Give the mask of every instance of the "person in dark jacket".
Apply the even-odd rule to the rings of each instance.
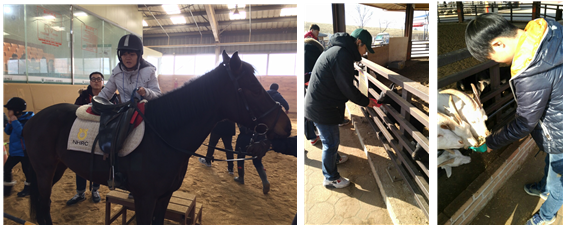
[[[9,136],[9,155],[4,165],[4,196],[8,196],[11,195],[12,189],[16,181],[12,181],[12,169],[16,164],[21,163],[22,169],[24,173],[26,180],[23,190],[17,194],[19,198],[29,195],[29,188],[30,184],[28,180],[32,175],[31,166],[27,155],[22,133],[24,125],[35,114],[30,111],[24,112],[27,107],[27,103],[22,98],[14,97],[10,99],[4,107],[8,110],[8,122],[5,126],[4,131]]]
[[[489,151],[496,149],[525,137],[530,134],[541,150],[547,153],[546,159],[545,174],[540,182],[525,185],[524,190],[530,195],[542,197],[545,201],[538,212],[527,221],[527,225],[537,225],[550,224],[555,221],[557,211],[561,208],[563,201],[563,80],[563,26],[554,20],[541,18],[531,21],[526,25],[525,30],[521,30],[510,23],[500,15],[494,14],[482,14],[468,24],[465,37],[467,48],[474,57],[482,61],[490,59],[500,63],[511,64],[511,77],[509,83],[517,103],[516,118],[486,138],[486,143]]]
[[[254,136],[254,131],[244,126],[238,125],[240,132],[237,138],[236,143],[236,148],[235,146],[236,151],[246,152],[248,146],[253,138],[258,138]],[[262,163],[263,156],[252,160],[253,163],[263,184],[263,194],[267,194],[270,190],[270,184],[268,180],[267,181],[267,176],[266,171]],[[245,171],[244,170],[244,160],[237,161],[238,169],[238,177],[233,178],[237,183],[244,184]],[[244,154],[238,154],[238,158],[243,158],[247,156]]]
[[[345,103],[349,100],[358,105],[372,107],[374,104],[353,85],[354,73],[354,62],[360,61],[362,56],[368,52],[374,53],[371,47],[372,37],[368,31],[363,29],[357,29],[350,35],[343,32],[334,34],[330,40],[331,47],[319,56],[312,71],[305,100],[305,116],[314,122],[319,131],[322,144],[322,170],[325,177],[323,185],[327,187],[342,188],[350,185],[349,180],[340,176],[337,170],[336,164],[343,162],[347,160],[347,156],[339,156],[337,152],[340,141],[338,124],[344,123]]]
[[[232,144],[232,136],[234,136],[236,127],[235,122],[226,119],[217,123],[213,129],[210,134],[209,141],[209,145],[206,156],[208,158],[199,158],[199,162],[203,164],[208,167],[211,167],[211,161],[210,157],[212,157],[214,153],[214,148],[210,146],[216,146],[219,140],[222,139],[223,145],[226,150],[233,151]],[[228,161],[228,168],[227,170],[229,174],[233,174],[234,170],[233,171],[234,166],[233,161]],[[226,151],[226,159],[234,159],[233,153]]]
[[[267,90],[267,93],[271,96],[273,100],[279,102],[285,110],[286,111],[286,115],[289,111],[289,105],[287,102],[279,92],[278,93],[279,85],[276,83],[272,83],[270,87],[270,90]]]
[[[320,56],[324,49],[323,45],[316,40],[308,37],[304,39],[304,96],[305,96],[309,82],[312,70],[319,56]],[[309,140],[312,145],[316,145],[320,138],[315,134],[316,129],[314,123],[310,120],[304,117],[305,136],[307,140]]]
[[[91,103],[93,97],[98,95],[104,87],[104,77],[102,73],[98,72],[92,72],[89,76],[90,81],[90,85],[84,90],[80,88],[79,95],[75,102],[75,105],[83,105]],[[66,202],[66,205],[72,205],[82,201],[86,200],[85,194],[87,181],[82,177],[76,174],[76,193],[71,199]],[[97,203],[101,201],[101,197],[99,193],[100,184],[94,182],[91,193],[92,202]],[[116,101],[116,95],[114,95],[112,101]]]

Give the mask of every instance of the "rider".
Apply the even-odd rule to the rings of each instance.
[[[18,193],[18,197],[24,197],[29,195],[29,188],[30,184],[27,180],[31,177],[30,171],[31,167],[29,161],[26,151],[25,144],[23,140],[22,133],[23,128],[27,121],[35,114],[31,111],[25,112],[27,105],[24,99],[17,97],[10,98],[4,107],[8,110],[8,122],[6,125],[4,130],[7,135],[10,135],[9,140],[9,156],[4,166],[4,196],[8,196],[11,194],[12,188],[16,181],[12,181],[12,169],[17,163],[21,162],[23,171],[26,178],[24,189]]]
[[[120,102],[124,103],[125,102],[130,101],[132,92],[136,89],[138,95],[143,99],[152,100],[162,95],[156,75],[156,67],[146,61],[142,58],[143,50],[143,44],[139,37],[133,34],[128,34],[121,38],[118,45],[117,52],[119,62],[113,70],[109,80],[98,96],[110,100],[113,96],[116,90],[118,90],[120,95]]]

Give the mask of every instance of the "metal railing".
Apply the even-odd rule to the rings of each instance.
[[[423,40],[419,41],[412,41],[411,52],[411,58],[425,58],[429,57],[429,41],[427,40]]]
[[[378,98],[381,91],[383,92],[395,102],[394,107],[388,104],[384,104],[384,111],[378,107],[372,108],[362,107],[363,113],[375,131],[377,136],[385,149],[400,175],[414,193],[414,198],[421,210],[428,216],[429,184],[429,169],[428,165],[418,160],[414,160],[411,155],[415,149],[416,144],[410,142],[412,141],[419,144],[426,153],[429,153],[429,144],[428,139],[419,128],[428,129],[429,125],[429,119],[427,114],[415,106],[411,103],[413,95],[417,101],[429,102],[429,88],[383,67],[366,59],[362,59],[361,66],[354,64],[356,69],[361,69],[367,77],[369,86],[368,93],[374,98]],[[381,82],[394,83],[402,88],[401,95],[396,92],[389,89],[387,85]],[[379,76],[379,80],[372,75]],[[400,111],[396,110],[400,107]],[[412,123],[416,124],[416,128]]]
[[[437,14],[438,12],[438,22],[460,22],[459,15],[464,15],[463,21],[468,21],[483,13],[498,13],[511,22],[518,21],[530,21],[533,17],[533,9],[534,5],[531,3],[525,3],[513,2],[501,3],[493,2],[489,3],[479,2],[452,2],[445,5],[443,4],[438,4]],[[551,18],[557,20],[562,20],[563,16],[563,4],[553,4],[541,3],[539,17],[546,18]]]

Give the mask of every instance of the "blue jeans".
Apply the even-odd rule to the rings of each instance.
[[[563,204],[563,154],[547,154],[545,161],[546,163],[544,171],[544,175],[542,179],[539,183],[540,188],[543,188],[542,191],[550,193],[547,199],[542,205],[539,211],[539,215],[545,220],[550,220],[555,217],[556,214]]]
[[[322,170],[323,174],[327,180],[336,180],[340,178],[340,176],[337,169],[338,149],[340,143],[340,139],[339,128],[338,124],[329,125],[327,124],[321,124],[314,122],[315,126],[316,126],[320,133],[320,137],[322,144]]]

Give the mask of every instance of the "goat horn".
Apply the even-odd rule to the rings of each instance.
[[[472,82],[471,85],[471,86],[474,93],[474,98],[478,104],[478,106],[479,104],[481,109],[483,105],[480,100],[480,92],[475,86]]]
[[[437,167],[441,167],[441,166],[449,164],[454,162],[456,160],[453,158],[450,159],[445,161],[439,164]]]
[[[458,112],[457,108],[454,102],[453,101],[453,97],[451,96],[449,96],[449,102],[450,110],[453,110],[453,112],[452,112],[456,119],[457,119],[458,123],[458,124],[462,123],[462,120],[459,115]]]
[[[456,96],[461,100],[468,105],[472,107],[473,110],[478,110],[476,109],[481,108],[472,97],[470,97],[466,94],[460,91],[453,89],[446,89],[439,92],[441,94],[450,94]]]
[[[438,111],[439,120],[438,118],[439,122],[438,123],[440,124],[445,123],[443,124],[449,125],[451,123],[454,127],[458,127],[460,125],[457,122],[448,116],[439,112]]]

